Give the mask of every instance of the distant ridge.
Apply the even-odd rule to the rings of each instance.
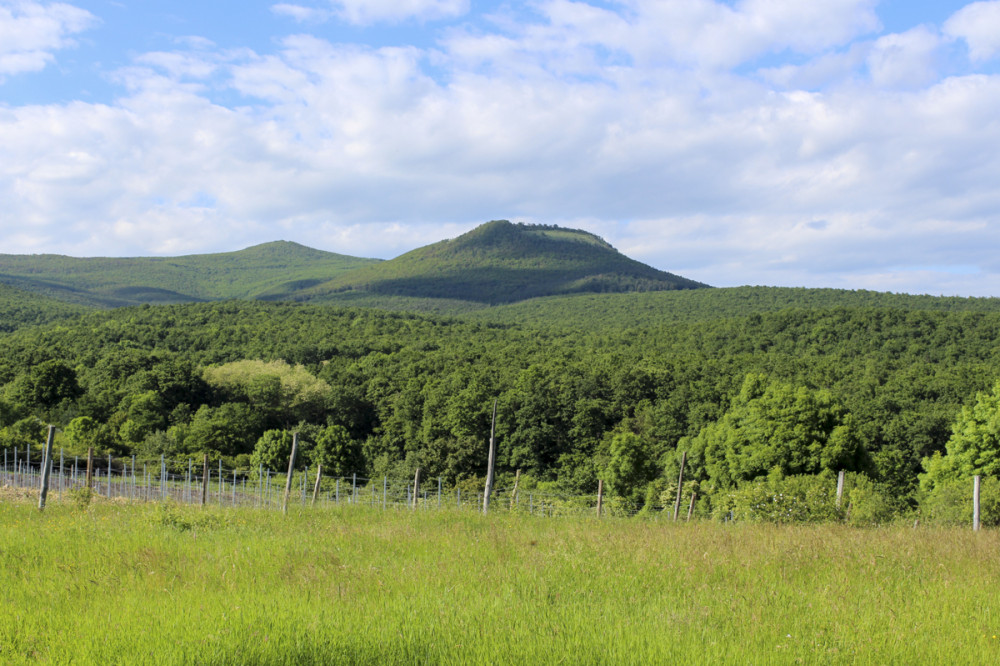
[[[173,257],[79,258],[48,254],[36,255],[0,255],[0,282],[67,302],[99,307],[114,307],[144,303],[163,304],[231,299],[280,298],[299,289],[324,282],[344,272],[378,261],[325,252],[287,241],[278,241],[259,245],[234,252]]]
[[[404,310],[459,311],[547,296],[586,293],[626,293],[700,288],[708,286],[649,266],[625,256],[595,234],[556,226],[517,224],[503,220],[486,223],[461,236],[422,247],[388,261],[359,258],[323,251],[288,241],[269,242],[234,252],[173,257],[79,258],[57,255],[0,255],[0,284],[73,304],[102,308],[144,304],[168,304],[236,299],[319,302]]]
[[[578,293],[639,292],[702,288],[707,285],[650,267],[623,255],[598,236],[584,231],[544,225],[515,224],[499,219],[480,226],[464,235],[420,248],[388,261],[368,265],[303,291],[298,297],[313,300],[335,300],[346,295],[365,293],[375,296],[446,299],[487,304],[511,303],[537,297]]]

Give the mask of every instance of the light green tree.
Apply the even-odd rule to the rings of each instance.
[[[957,419],[952,426],[952,435],[947,442],[945,455],[937,452],[922,461],[926,474],[921,475],[921,486],[930,491],[942,483],[969,478],[975,475],[995,477],[1000,476],[1000,380],[989,393],[977,393],[975,405],[962,407]]]
[[[751,374],[746,377],[739,393],[721,419],[703,428],[697,436],[691,439],[689,459],[707,478],[723,487],[731,487],[743,481],[762,477],[775,470],[783,475],[814,474],[826,470],[860,470],[866,467],[868,459],[854,428],[853,420],[843,407],[836,403],[829,391],[808,389],[770,380],[765,375]]]
[[[639,436],[629,431],[616,433],[610,441],[609,461],[604,472],[604,478],[608,485],[611,493],[637,503],[642,499],[643,490],[650,477],[650,460]]]

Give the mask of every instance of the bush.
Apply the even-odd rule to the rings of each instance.
[[[864,475],[852,475],[850,489],[846,491],[844,501],[848,507],[847,514],[847,520],[851,525],[860,526],[870,526],[888,523],[900,515],[906,510],[906,506],[898,499],[894,499],[892,493],[882,484],[876,483]]]
[[[834,521],[843,520],[844,512],[836,507],[836,480],[827,474],[783,477],[776,475],[743,484],[735,490],[723,493],[715,498],[714,518],[723,519],[731,516],[733,520],[740,520],[752,522],[789,523]]]
[[[920,504],[920,519],[932,524],[951,525],[970,525],[973,517],[973,482],[970,478],[937,483],[931,491],[922,497]],[[983,526],[1000,526],[1000,479],[993,477],[983,477],[981,481],[980,498],[980,519]]]

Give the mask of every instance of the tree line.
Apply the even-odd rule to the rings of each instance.
[[[300,432],[304,465],[320,461],[331,475],[410,476],[414,467],[456,483],[484,477],[491,405],[498,398],[499,483],[521,470],[523,482],[571,493],[591,493],[601,478],[613,495],[638,507],[653,506],[675,490],[680,453],[687,452],[687,482],[699,491],[699,513],[718,513],[743,488],[795,489],[806,498],[809,478],[823,485],[842,468],[856,473],[887,516],[932,506],[972,474],[997,475],[1000,423],[993,416],[998,400],[1000,313],[867,307],[795,308],[708,320],[591,330],[553,325],[485,323],[445,317],[294,304],[238,302],[123,308],[0,335],[0,448],[40,445],[44,423],[60,426],[60,444],[72,450],[184,460],[205,453],[233,468],[283,465],[292,430]]]

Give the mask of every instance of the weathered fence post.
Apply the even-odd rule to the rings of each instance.
[[[980,531],[980,475],[975,475],[973,479],[973,531]]]
[[[92,489],[93,473],[93,447],[88,447],[87,457],[86,478],[86,487],[88,491]]]
[[[42,471],[39,503],[38,507],[40,511],[44,509],[48,491],[51,462],[51,449],[53,444],[55,427],[51,425],[48,426],[47,440],[43,454]]]
[[[602,517],[603,502],[603,480],[599,479],[597,499],[597,517],[600,518]]]
[[[696,500],[697,494],[696,492],[693,492],[691,498],[688,511],[686,520],[689,521],[691,519]]]
[[[420,470],[421,469],[417,468],[415,473],[413,489],[412,500],[412,509],[416,509],[418,502],[419,489],[420,475]]]
[[[203,458],[203,479],[202,490],[201,505],[204,506],[207,504],[208,492],[209,477],[208,454],[206,453]]]
[[[510,506],[510,510],[513,510],[517,504],[517,496],[519,484],[519,480],[521,469],[516,470],[514,485],[511,495]]]
[[[282,509],[283,514],[287,514],[287,506],[292,484],[292,478],[297,450],[298,434],[296,431],[293,435],[292,449],[289,462],[288,473],[286,480],[286,485],[283,498]]]
[[[837,486],[836,495],[836,505],[837,509],[840,509],[842,505],[843,494],[844,488],[846,471],[842,470],[838,474]]]
[[[495,440],[495,428],[498,399],[495,399],[492,412],[491,429],[490,434],[488,460],[487,474],[483,500],[483,511],[484,515],[488,513],[489,506],[494,480],[495,457],[496,453]]]
[[[678,520],[679,513],[682,495],[683,480],[686,463],[686,450],[682,455],[678,483],[677,493],[674,507],[673,516],[674,521]]]
[[[313,492],[312,501],[311,505],[315,506],[317,498],[319,493],[320,487],[322,465],[318,463],[316,474],[316,479]]]

